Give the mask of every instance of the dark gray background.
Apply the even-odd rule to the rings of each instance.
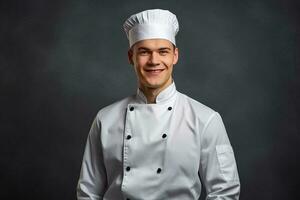
[[[222,116],[235,151],[242,187],[241,200],[268,200],[299,199],[300,140],[299,49],[299,13],[299,5],[298,1],[262,0],[236,1],[232,0],[206,1],[107,1],[86,0],[76,1],[41,0],[37,1],[28,0],[16,2],[11,1],[1,2],[0,23],[0,98],[1,111],[0,176],[1,199],[55,199],[68,200],[75,199],[75,189],[78,177],[86,138],[91,122],[100,108],[136,92],[136,82],[133,70],[127,61],[128,42],[122,28],[122,23],[129,15],[145,9],[154,8],[168,9],[177,15],[180,25],[177,43],[180,50],[180,61],[175,67],[174,77],[178,90],[218,111]]]

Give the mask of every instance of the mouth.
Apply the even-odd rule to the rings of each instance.
[[[161,72],[165,70],[163,69],[145,69],[145,73],[146,72],[151,75],[157,75],[161,73]]]

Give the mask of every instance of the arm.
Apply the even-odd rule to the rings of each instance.
[[[200,137],[201,139],[201,147],[200,160],[199,173],[202,181],[206,189],[207,195],[206,200],[238,200],[240,192],[240,183],[235,159],[233,151],[224,126],[221,117],[218,113],[214,113],[210,118],[206,124]]]
[[[100,135],[101,133],[101,125],[99,121],[96,116],[96,118],[93,123],[88,136],[82,163],[80,176],[77,187],[77,200],[102,200],[106,187],[107,182],[106,176],[106,172],[103,160],[103,156],[102,151]]]

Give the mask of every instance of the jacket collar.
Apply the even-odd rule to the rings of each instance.
[[[162,91],[160,92],[156,98],[156,104],[163,104],[168,102],[174,98],[175,98],[177,90],[176,91],[176,87],[174,81],[173,81],[171,85],[170,85]],[[138,88],[137,90],[137,94],[136,96],[138,101],[141,103],[147,104],[147,99],[143,92]]]

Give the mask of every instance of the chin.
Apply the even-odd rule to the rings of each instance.
[[[149,88],[156,89],[162,87],[162,84],[161,83],[157,83],[156,81],[156,83],[152,82],[147,82],[143,85]]]
[[[161,87],[161,85],[159,84],[147,84],[146,86],[149,88],[156,89]]]
[[[167,83],[169,81],[163,80],[145,80],[144,84],[143,85],[149,88],[156,89],[158,89],[164,87]]]

